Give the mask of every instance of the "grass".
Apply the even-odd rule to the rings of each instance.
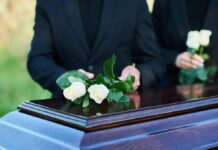
[[[48,98],[51,96],[49,92],[43,89],[31,79],[26,69],[26,56],[27,52],[25,51],[18,50],[11,46],[5,46],[0,48],[0,117],[1,117],[7,113],[16,110],[17,106],[25,101],[35,99],[41,99]]]

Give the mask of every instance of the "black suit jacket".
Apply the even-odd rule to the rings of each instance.
[[[186,43],[187,38],[187,34],[190,30],[190,26],[187,12],[185,0],[155,0],[154,8],[152,18],[156,34],[157,39],[159,43],[162,55],[167,66],[167,75],[165,75],[162,84],[170,86],[178,83],[178,70],[175,66],[175,60],[178,54],[187,50]],[[217,57],[218,51],[218,15],[217,17],[218,11],[218,0],[211,0],[210,6],[209,6],[206,17],[204,21],[203,29],[207,29],[212,31],[213,33],[211,40],[212,45],[206,49],[211,56],[210,61],[206,62],[206,66],[211,65],[218,65],[218,61]]]
[[[142,83],[143,87],[151,87],[157,82],[161,75],[163,70],[160,58],[159,50],[156,43],[151,21],[146,3],[142,0],[104,0],[103,11],[100,26],[95,43],[91,50],[88,46],[82,24],[77,0],[55,0],[51,1],[47,0],[37,0],[35,24],[34,30],[35,32],[30,53],[29,54],[27,66],[32,78],[36,81],[43,87],[51,91],[55,95],[61,95],[60,91],[55,82],[56,79],[65,72],[69,70],[79,69],[81,68],[96,74],[101,72],[103,62],[114,54],[117,56],[117,62],[115,68],[115,74],[120,75],[123,68],[135,62],[140,70],[142,75]]]

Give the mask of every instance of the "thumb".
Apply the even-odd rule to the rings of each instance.
[[[120,75],[119,80],[124,81],[125,80],[123,76],[121,76]]]
[[[79,71],[88,77],[88,79],[93,79],[94,78],[94,74],[86,71],[82,69],[77,70]]]
[[[86,74],[88,78],[89,79],[93,79],[94,78],[94,74],[92,73],[86,72]]]
[[[124,71],[120,77],[118,78],[123,81],[126,80],[129,75],[129,73],[125,71]]]

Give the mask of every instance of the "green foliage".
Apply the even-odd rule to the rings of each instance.
[[[197,77],[197,79],[198,79],[203,82],[205,82],[209,79],[208,78],[206,71],[204,67],[203,67],[196,69]]]
[[[120,100],[123,96],[124,95],[123,92],[119,91],[120,92],[112,91],[112,89],[109,93],[107,98],[108,102],[114,102],[112,101],[119,102]]]
[[[93,83],[98,84],[103,84],[107,86],[111,86],[109,85],[111,84],[109,79],[106,77],[105,78],[102,74],[98,74],[100,75],[97,75],[95,79],[93,80],[92,84],[95,84]]]
[[[190,70],[184,69],[180,69],[179,76],[179,81],[181,85],[192,84],[198,83],[202,83],[213,82],[212,80],[213,76],[217,73],[218,70],[216,66],[210,66],[208,67],[202,67]],[[205,52],[204,51],[205,47],[201,46],[200,47],[199,49],[188,48],[188,52],[192,54],[192,55],[197,54],[201,56],[204,60],[205,61],[209,60],[210,58],[209,54]]]
[[[68,87],[74,82],[78,81],[83,82],[83,81],[88,79],[84,74],[78,71],[69,71],[63,74],[63,75],[58,78],[56,82],[61,89],[64,89]]]
[[[214,77],[218,70],[218,68],[215,66],[211,66],[206,68],[203,67],[196,69],[191,70],[181,69],[179,73],[179,80],[180,84],[184,85],[188,84],[199,83],[203,83],[207,82],[209,83],[213,82],[212,78]]]
[[[130,101],[128,96],[124,95],[120,100],[120,102],[125,103]]]
[[[84,108],[88,107],[90,103],[88,95],[86,95],[83,102],[83,108]]]
[[[204,67],[200,67],[202,68],[193,69],[191,70],[181,69],[179,74],[179,78],[180,84],[184,85],[187,84],[199,83],[206,82],[208,80],[208,76],[206,71]]]
[[[108,79],[113,80],[115,77],[113,69],[116,61],[116,57],[117,56],[113,55],[112,58],[111,58],[104,62],[106,63],[103,64],[103,68],[104,74]]]
[[[130,85],[134,84],[135,80],[135,77],[133,76],[128,76],[126,82]]]
[[[116,62],[116,57],[114,54],[110,59],[106,60],[103,66],[104,75],[102,74],[97,75],[95,79],[91,80],[90,80],[83,74],[78,71],[70,71],[64,74],[60,77],[56,81],[60,88],[64,90],[66,88],[70,86],[73,82],[78,81],[83,82],[86,84],[87,90],[91,85],[98,84],[102,84],[106,86],[110,92],[107,96],[107,99],[109,103],[116,102],[129,102],[129,97],[124,95],[124,93],[129,93],[133,92],[133,85],[135,80],[135,76],[128,76],[126,80],[122,81],[118,79],[117,78],[114,73],[114,66]],[[80,98],[73,102],[74,104],[82,106],[84,108],[88,107],[91,103],[92,102],[89,98],[89,94],[87,93],[86,95],[81,98]]]
[[[125,81],[119,81],[117,82],[112,84],[111,87],[112,89],[116,89],[120,91],[127,92],[133,92],[133,86],[127,82]]]
[[[218,69],[216,66],[211,66],[207,68],[206,71],[208,76],[213,76],[217,73]]]
[[[12,111],[16,110],[18,105],[19,105],[25,101],[35,99],[44,99],[49,98],[52,96],[51,95],[48,91],[44,90],[30,78],[26,69],[26,52],[21,49],[12,49],[12,48],[8,46],[6,47],[0,47],[0,61],[1,59],[0,68],[1,71],[0,76],[0,117]]]
[[[196,49],[192,48],[188,48],[188,50],[191,54],[195,54],[197,51]]]
[[[209,54],[206,53],[202,55],[203,59],[206,61],[210,59],[210,58]]]

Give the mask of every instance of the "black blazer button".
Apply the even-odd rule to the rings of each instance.
[[[91,73],[94,69],[94,66],[90,65],[89,64],[88,69]]]

